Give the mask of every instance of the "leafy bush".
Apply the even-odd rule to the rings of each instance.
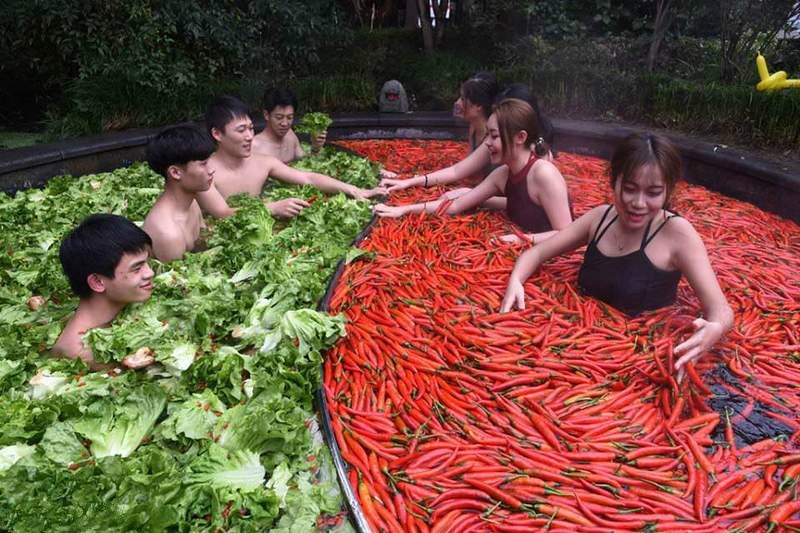
[[[379,88],[374,81],[360,76],[337,75],[323,78],[317,77],[310,77],[293,80],[290,85],[297,96],[304,110],[335,111],[371,111],[376,109],[376,96]]]
[[[39,94],[52,95],[46,122],[53,137],[91,133],[139,125],[158,125],[197,116],[216,92],[236,90],[240,82],[249,72],[282,73],[288,77],[307,73],[320,61],[318,50],[347,32],[335,21],[338,13],[334,0],[298,1],[257,0],[245,3],[223,3],[207,1],[188,3],[177,0],[113,0],[87,3],[80,0],[9,0],[0,20],[3,49],[3,74],[27,83],[27,89],[40,86]],[[26,90],[18,86],[10,94],[23,94]],[[26,50],[18,57],[5,50]]]
[[[452,103],[458,96],[458,90],[461,83],[477,70],[487,69],[487,67],[475,61],[472,57],[445,51],[437,51],[421,57],[410,67],[405,78],[401,78],[407,91],[416,98],[420,109],[450,109]]]
[[[647,96],[643,112],[660,126],[710,133],[724,132],[743,142],[754,145],[766,143],[775,146],[797,147],[800,136],[800,95],[795,91],[786,91],[774,93],[764,93],[755,91],[752,85],[728,85],[716,83],[686,81],[663,76],[651,76],[643,78]]]
[[[637,61],[637,42],[617,37],[596,39],[588,46],[586,40],[575,40],[551,42],[538,38],[525,39],[507,50],[504,62],[509,65],[498,71],[498,78],[504,82],[524,82],[529,84],[541,99],[545,109],[550,114],[564,116],[580,116],[611,113],[618,114],[632,105],[637,105],[637,82],[635,72]]]

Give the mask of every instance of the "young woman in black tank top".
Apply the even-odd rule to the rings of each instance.
[[[508,99],[498,104],[488,123],[489,133],[484,144],[490,153],[492,162],[501,165],[478,185],[465,194],[453,200],[447,208],[446,214],[458,214],[485,204],[486,200],[499,196],[507,197],[504,206],[510,219],[524,231],[532,233],[536,243],[547,238],[568,225],[572,219],[569,206],[567,186],[562,175],[552,163],[538,159],[531,148],[538,135],[535,115],[530,105],[522,100]],[[449,198],[417,204],[396,206],[377,204],[373,210],[380,216],[396,217],[424,211],[434,213]]]
[[[665,209],[681,169],[680,157],[668,140],[660,136],[648,134],[636,134],[625,139],[616,149],[611,159],[610,174],[614,200],[613,205],[596,207],[540,245],[534,246],[521,255],[513,269],[500,312],[524,308],[524,283],[546,260],[589,243],[579,275],[579,286],[584,293],[604,301],[630,315],[672,304],[675,300],[678,281],[682,275],[686,277],[701,302],[704,318],[695,319],[693,335],[675,348],[675,354],[679,356],[675,368],[681,378],[685,364],[709,350],[733,324],[732,312],[721,290],[702,241],[689,222]]]

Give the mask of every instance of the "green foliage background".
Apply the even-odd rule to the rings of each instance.
[[[265,86],[286,84],[298,94],[302,111],[375,111],[376,95],[384,80],[399,79],[405,84],[415,110],[449,110],[460,82],[475,70],[496,70],[501,81],[527,81],[536,89],[545,110],[556,116],[633,121],[686,131],[706,133],[741,144],[773,146],[797,151],[800,132],[800,90],[787,90],[772,94],[756,93],[755,52],[761,49],[773,70],[786,70],[790,77],[800,77],[800,39],[779,39],[776,32],[796,2],[792,0],[730,0],[720,5],[699,0],[673,0],[672,21],[652,73],[646,68],[657,0],[511,0],[458,2],[434,51],[424,51],[419,30],[401,28],[406,1],[388,0],[378,5],[378,26],[370,26],[369,3],[340,0],[201,0],[189,3],[176,0],[58,0],[8,0],[0,15],[0,124],[44,123],[51,139],[138,126],[152,126],[199,117],[212,96],[223,92],[239,93],[256,108]]]

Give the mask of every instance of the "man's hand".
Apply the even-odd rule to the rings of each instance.
[[[153,354],[153,350],[147,347],[139,348],[136,352],[125,357],[120,363],[125,367],[131,369],[140,369],[152,365],[155,361]]]
[[[383,217],[393,218],[397,218],[402,216],[406,214],[406,210],[404,206],[391,206],[381,203],[373,206],[373,212],[377,215]]]
[[[327,138],[327,130],[323,130],[323,131],[316,135],[311,138],[311,147],[312,151],[319,151],[325,143]]]
[[[524,310],[525,306],[524,301],[525,294],[523,284],[513,277],[510,277],[508,285],[500,310],[501,313],[505,313],[511,311],[515,306],[520,310]]]
[[[681,344],[675,347],[673,354],[680,357],[675,364],[675,369],[678,374],[678,381],[682,380],[685,371],[684,366],[688,363],[697,359],[716,344],[723,334],[725,330],[722,324],[718,322],[710,322],[698,317],[693,323],[695,330],[694,334]]]
[[[380,177],[383,179],[389,178],[389,179],[398,177],[398,174],[389,170],[385,169],[381,169],[380,172]]]
[[[288,198],[286,199],[269,203],[266,206],[273,216],[280,218],[292,218],[298,215],[302,210],[310,205],[309,203],[299,198]]]

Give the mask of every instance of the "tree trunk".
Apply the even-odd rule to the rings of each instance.
[[[447,0],[430,0],[433,8],[436,23],[435,46],[440,46],[443,41],[444,33],[447,22],[445,18],[445,14],[447,9]]]
[[[473,0],[462,0],[457,3],[457,10],[458,20],[457,18],[459,24],[464,24],[468,26],[472,24],[472,19],[471,15],[473,10]]]
[[[417,0],[417,5],[422,32],[424,49],[426,53],[431,53],[434,49],[434,39],[431,22],[428,11],[428,0]]]
[[[647,64],[648,72],[653,72],[659,51],[673,18],[671,11],[672,5],[672,0],[657,0],[657,8],[652,39],[649,48]]]
[[[410,30],[416,30],[417,26],[418,19],[418,15],[417,0],[406,0],[405,5],[405,19],[404,28]]]

